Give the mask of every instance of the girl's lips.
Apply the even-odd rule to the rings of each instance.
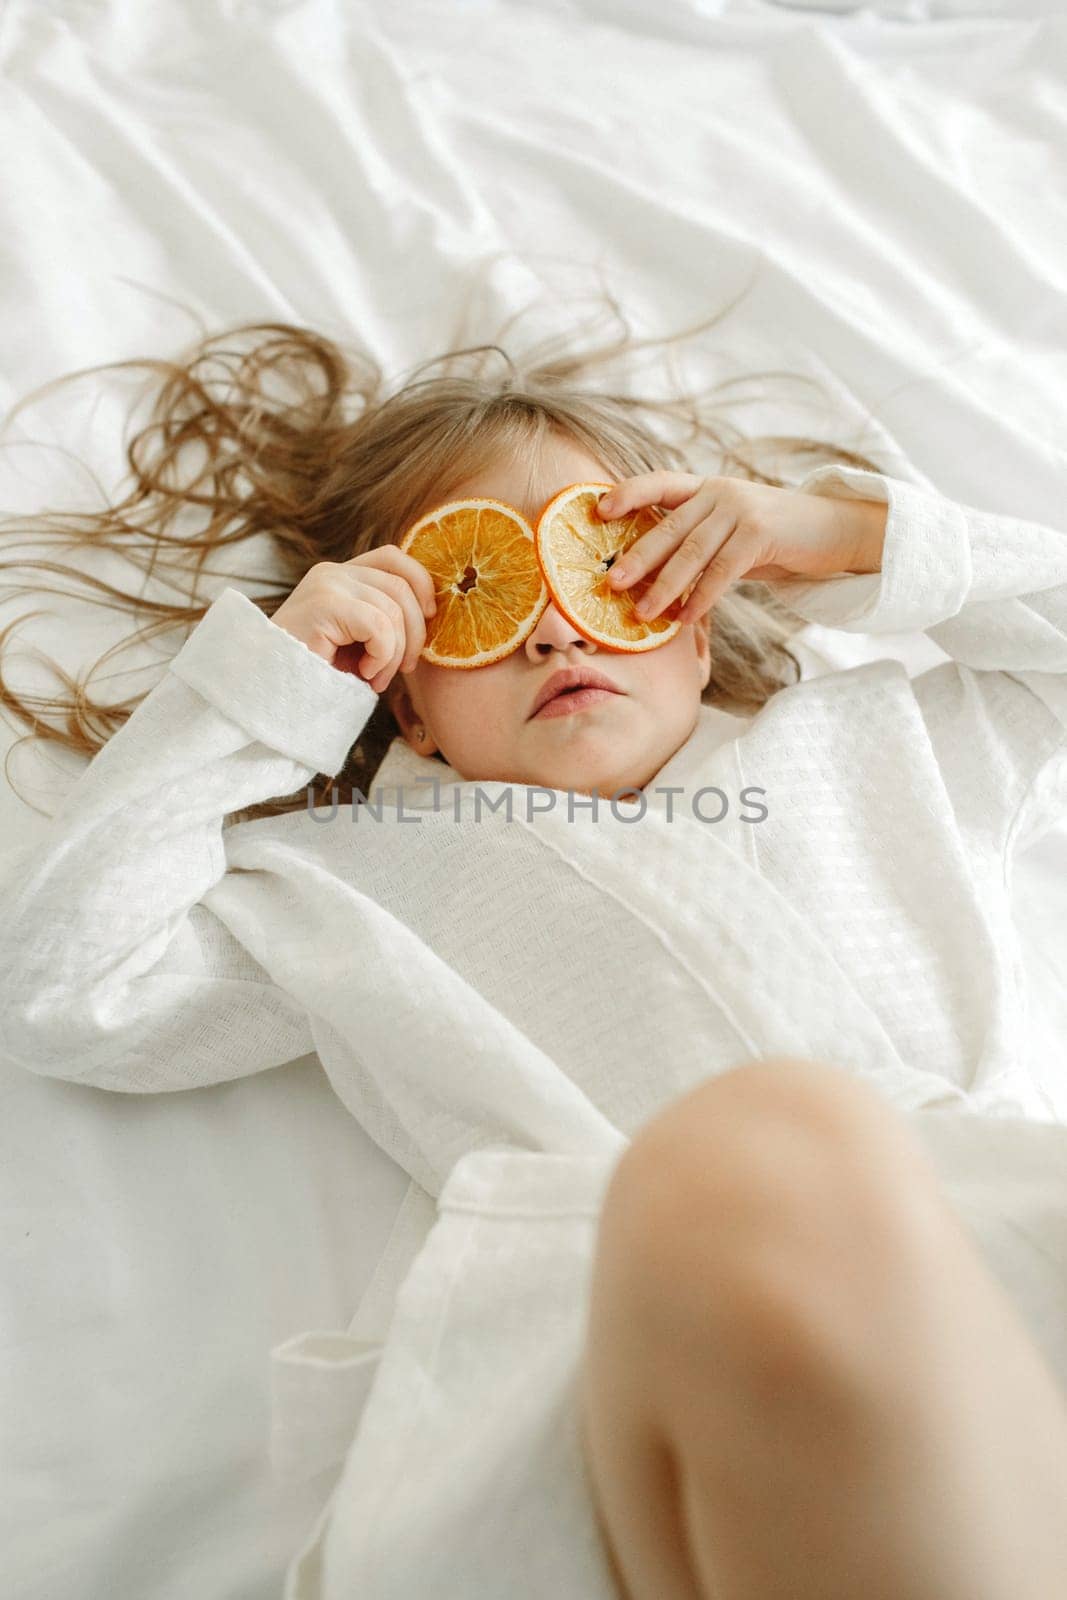
[[[593,706],[601,702],[621,698],[617,692],[594,687],[584,687],[578,690],[557,694],[540,709],[532,720],[538,720],[558,716],[564,716]]]

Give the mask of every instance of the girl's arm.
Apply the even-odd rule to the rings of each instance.
[[[968,804],[984,808],[986,825],[995,828],[1003,845],[1017,848],[1067,817],[1067,531],[970,507],[908,482],[853,467],[835,465],[816,468],[797,488],[801,492],[887,502],[881,572],[810,581],[792,577],[775,581],[774,590],[805,620],[853,632],[925,631],[952,659],[913,678],[912,687],[944,769],[969,787]]]
[[[316,774],[337,772],[379,699],[359,676],[339,670],[267,617],[240,591],[226,587],[171,661],[162,678],[79,777],[42,839],[0,887],[0,1054],[34,1072],[123,1091],[166,1091],[235,1079],[294,1059],[314,1049],[305,1010],[268,980],[267,973],[199,901],[226,871],[222,824],[227,814],[300,788]]]

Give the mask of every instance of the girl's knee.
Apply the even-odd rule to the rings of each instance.
[[[765,1371],[798,1374],[834,1352],[860,1359],[867,1332],[877,1340],[876,1320],[914,1290],[924,1250],[928,1255],[943,1213],[935,1173],[904,1121],[868,1087],[828,1064],[776,1057],[745,1064],[688,1092],[640,1130],[620,1160],[605,1197],[600,1236],[601,1273],[651,1341],[660,1333],[677,1347],[759,1352]]]
[[[727,1247],[746,1240],[746,1222],[766,1237],[775,1232],[811,1238],[812,1209],[828,1206],[837,1211],[851,1201],[844,1222],[862,1197],[893,1208],[918,1190],[928,1195],[937,1184],[934,1169],[911,1129],[885,1098],[845,1069],[805,1058],[773,1057],[745,1062],[703,1082],[670,1103],[639,1130],[619,1161],[607,1198],[629,1226],[641,1230],[657,1256],[669,1238]]]
[[[864,1126],[870,1131],[911,1133],[890,1102],[867,1082],[843,1066],[811,1058],[777,1055],[747,1060],[709,1078],[669,1103],[639,1131],[642,1135],[700,1124],[702,1133],[739,1131],[747,1139],[751,1123],[763,1128],[772,1122],[786,1124],[800,1132],[837,1130],[845,1123]]]

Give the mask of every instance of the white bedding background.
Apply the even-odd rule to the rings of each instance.
[[[680,364],[694,383],[765,368],[809,375],[825,384],[823,407],[795,409],[808,392],[794,383],[737,415],[746,426],[823,431],[893,455],[954,498],[1066,528],[1067,20],[1054,0],[889,0],[860,7],[803,0],[524,0],[159,0],[9,0],[0,10],[0,395],[5,409],[34,385],[90,363],[177,353],[198,335],[187,306],[211,329],[252,318],[298,321],[367,345],[392,376],[443,349],[474,282],[465,343],[491,339],[508,313],[544,297],[525,330],[563,328],[572,294],[586,317],[598,263],[645,335],[670,332],[739,300]],[[268,1470],[269,1348],[302,1329],[344,1327],[378,1256],[406,1182],[337,1102],[313,1057],[252,1079],[183,1095],[137,1098],[36,1079],[0,1062],[0,1528],[7,1593],[25,1600],[270,1600],[334,1481],[277,1485]],[[122,418],[140,379],[94,376],[22,413],[0,453],[0,510],[99,504],[85,460],[106,487],[122,477]],[[1067,1119],[1067,832],[1036,846],[1016,879],[1034,987],[1034,1060]],[[24,637],[76,669],[121,633],[114,621],[48,600],[56,615],[28,625]],[[927,639],[867,640],[809,629],[811,671],[895,651],[913,672],[942,657]],[[34,839],[42,821],[8,789],[0,791],[0,867]],[[19,754],[13,771],[32,796],[60,792],[79,762]],[[141,654],[146,688],[162,666],[159,648]],[[35,603],[30,597],[0,604],[0,626]]]

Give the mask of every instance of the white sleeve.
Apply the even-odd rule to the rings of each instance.
[[[314,1048],[307,1015],[200,901],[226,872],[223,818],[256,803],[295,792],[317,773],[336,774],[379,700],[368,682],[335,668],[269,619],[240,590],[225,588],[170,662],[161,679],[80,775],[41,839],[0,886],[0,1054],[35,1073],[131,1092],[178,1090],[239,1078],[294,1059]]]
[[[883,633],[923,631],[952,659],[914,677],[914,694],[949,773],[989,793],[989,825],[997,828],[1004,848],[1017,848],[1067,818],[1067,531],[970,507],[908,482],[858,468],[830,464],[806,475],[797,491],[887,502],[882,571],[813,581],[788,577],[772,584],[779,596],[805,620],[850,632]]]

